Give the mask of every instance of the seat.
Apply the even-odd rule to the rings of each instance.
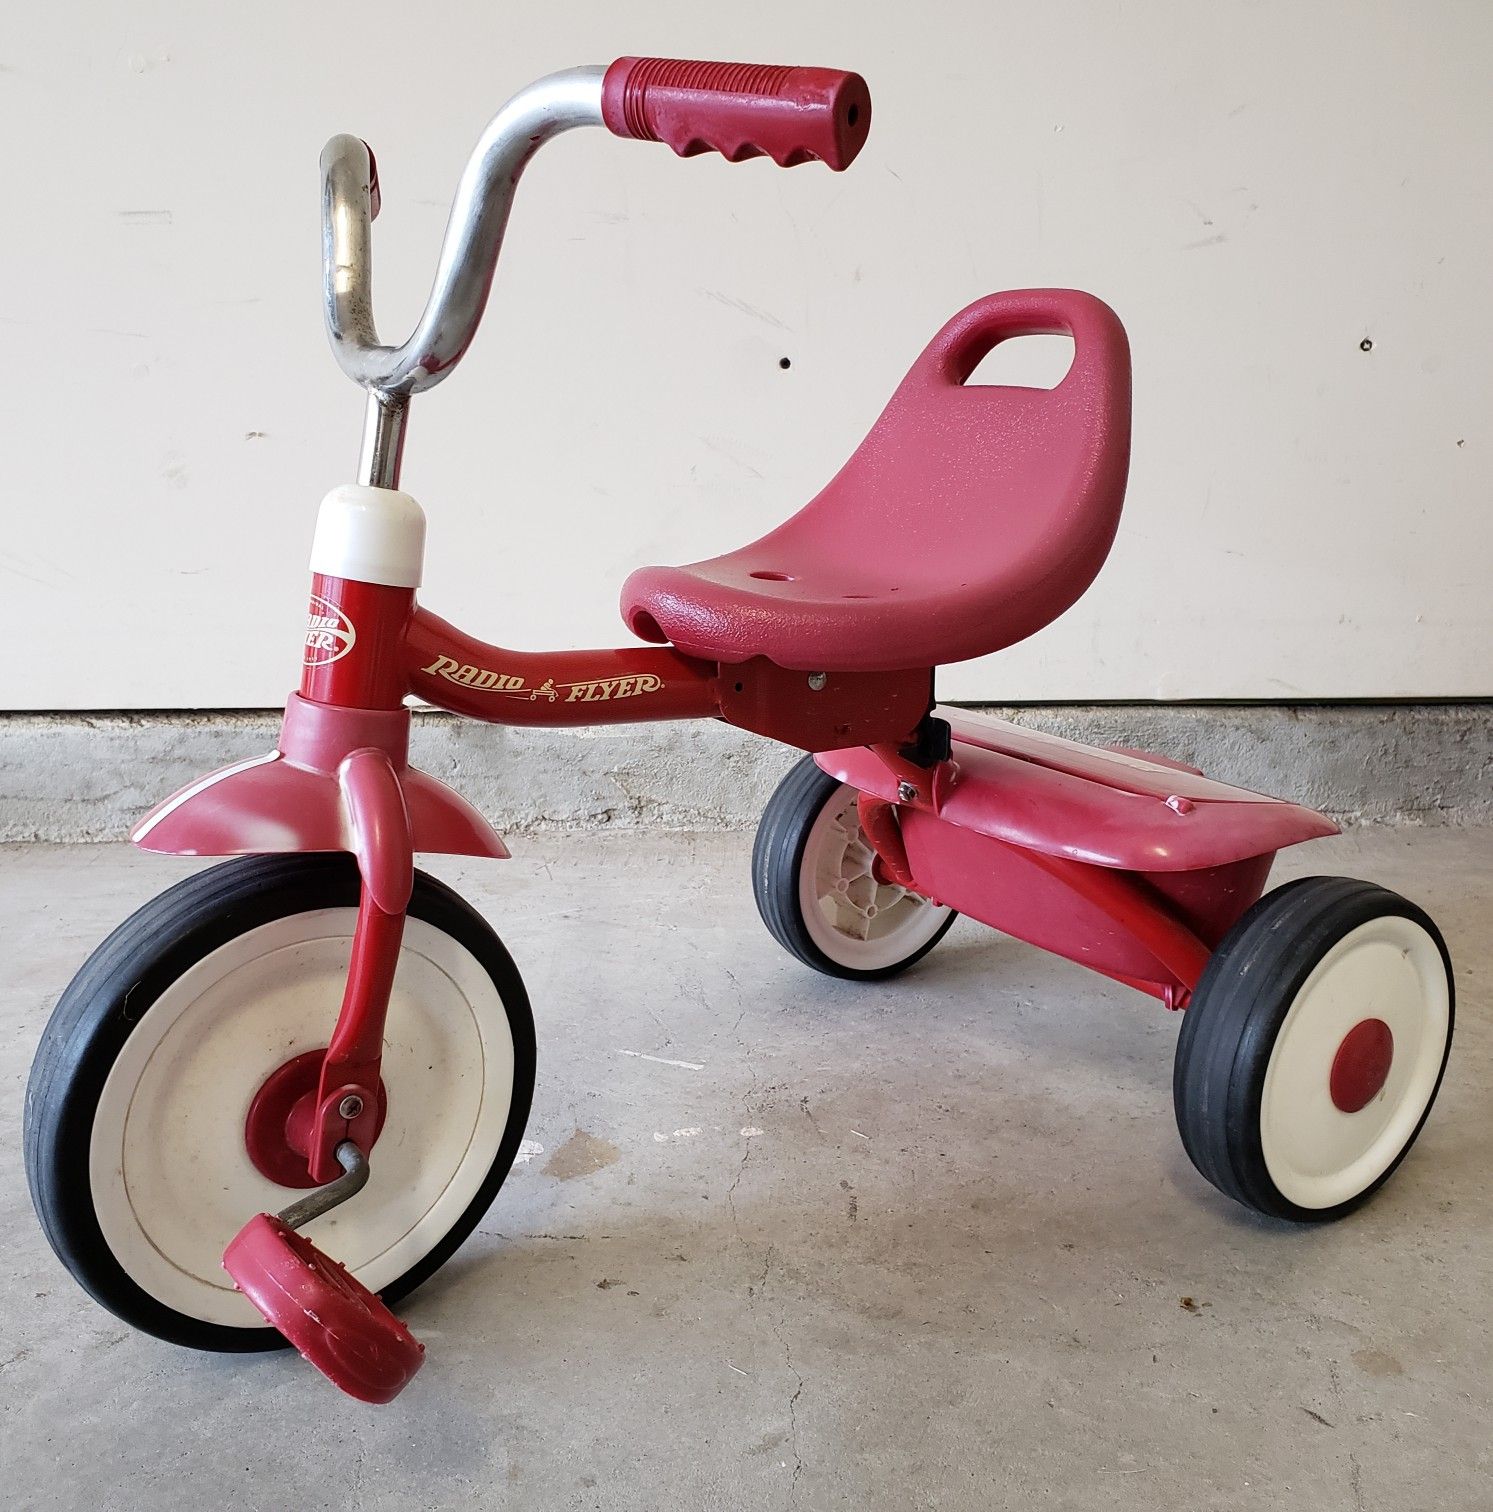
[[[623,618],[636,635],[708,660],[735,664],[759,656],[791,670],[890,671],[937,666],[991,653],[1028,637],[1067,609],[1091,583],[1114,540],[1130,458],[1130,370],[1127,338],[1117,316],[1099,299],[1071,289],[995,293],[967,307],[944,326],[914,364],[875,425],[845,466],[812,501],[776,529],[734,552],[684,566],[641,567],[626,580],[621,599]],[[1063,333],[1074,338],[1073,364],[1061,382],[1051,390],[965,384],[978,363],[1000,341],[1023,335]]]

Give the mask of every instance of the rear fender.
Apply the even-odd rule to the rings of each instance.
[[[933,712],[951,723],[953,761],[936,768],[932,808],[940,820],[1023,849],[1099,867],[1148,873],[1192,873],[1228,866],[1339,831],[1333,820],[1302,806],[1217,782],[1181,764],[1124,750],[1091,747],[968,711],[938,707]],[[850,748],[817,754],[815,760],[824,771],[877,798],[898,803],[898,775],[873,748]]]

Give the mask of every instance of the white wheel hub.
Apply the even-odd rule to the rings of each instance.
[[[1282,1023],[1266,1070],[1260,1115],[1263,1156],[1271,1179],[1284,1197],[1302,1208],[1323,1209],[1348,1201],[1369,1187],[1388,1169],[1414,1135],[1437,1086],[1450,1030],[1450,993],[1445,966],[1434,939],[1417,923],[1399,915],[1384,915],[1349,932],[1326,953],[1299,990]],[[1369,1058],[1358,1069],[1359,1095],[1345,1096],[1341,1088],[1345,1057]]]
[[[857,789],[842,784],[823,806],[809,830],[799,874],[800,909],[807,931],[820,950],[834,963],[855,970],[878,970],[897,964],[917,952],[937,934],[951,911],[876,875],[876,852],[861,829],[857,808]]]
[[[93,1124],[89,1182],[105,1241],[124,1270],[142,1289],[176,1311],[209,1323],[255,1328],[264,1321],[221,1268],[221,1252],[243,1223],[259,1211],[276,1211],[301,1195],[263,1177],[250,1161],[243,1134],[249,1104],[269,1074],[299,1053],[324,1046],[338,1014],[357,910],[346,908],[304,912],[248,931],[196,963],[162,992],[132,1032],[106,1081]],[[382,1076],[388,1095],[388,1118],[371,1155],[372,1177],[364,1192],[310,1225],[307,1234],[375,1292],[406,1272],[433,1250],[474,1200],[501,1143],[512,1101],[515,1056],[506,1011],[490,975],[458,940],[412,917],[407,923],[386,1026]]]

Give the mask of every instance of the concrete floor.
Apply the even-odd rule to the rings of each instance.
[[[1169,1096],[1175,1020],[1152,1002],[965,921],[906,979],[870,988],[830,982],[792,964],[759,927],[748,891],[746,835],[526,839],[512,863],[436,864],[493,918],[527,976],[540,1028],[540,1076],[530,1136],[545,1149],[516,1170],[477,1237],[403,1309],[430,1349],[423,1373],[393,1408],[369,1409],[336,1395],[293,1355],[212,1358],[134,1335],[86,1299],[58,1267],[33,1223],[19,1153],[23,1079],[48,1008],[72,971],[109,927],[188,866],[110,846],[0,851],[0,1079],[0,1483],[7,1508],[530,1508],[534,1509],[1025,1508],[1416,1512],[1493,1506],[1493,1189],[1488,1091],[1493,1085],[1493,831],[1362,830],[1283,859],[1280,875],[1331,869],[1371,877],[1416,897],[1442,922],[1459,969],[1459,1042],[1439,1105],[1413,1157],[1369,1209],[1340,1226],[1307,1232],[1252,1218],[1196,1178],[1177,1143]]]

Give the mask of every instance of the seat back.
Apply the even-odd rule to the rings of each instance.
[[[939,595],[939,662],[956,661],[998,650],[1030,635],[1067,609],[1089,586],[1107,554],[1116,530],[1127,478],[1130,435],[1130,364],[1127,338],[1118,317],[1101,300],[1074,290],[1023,290],[993,294],[968,306],[945,325],[920,356],[855,454],[813,501],[771,535],[797,552],[853,553],[857,577],[884,579],[886,591]],[[983,358],[1001,341],[1032,334],[1070,334],[1075,347],[1070,370],[1052,390],[965,383]]]

